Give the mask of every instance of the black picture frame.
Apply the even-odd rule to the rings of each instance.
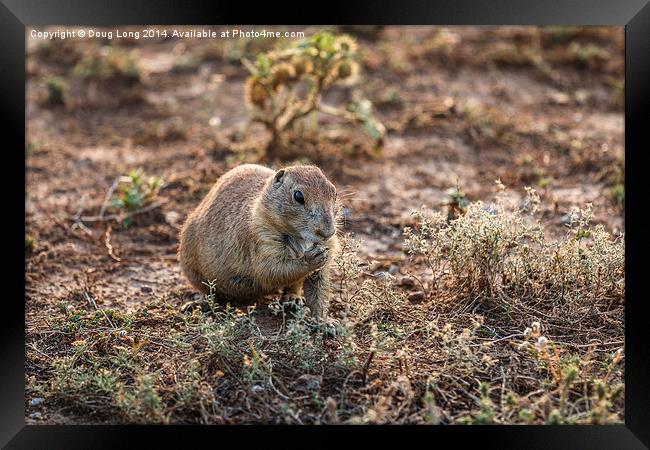
[[[3,296],[0,384],[0,444],[7,448],[105,448],[136,447],[135,437],[143,438],[144,448],[177,443],[186,446],[195,439],[210,438],[218,446],[223,438],[214,434],[248,434],[252,427],[140,426],[25,426],[24,277],[16,266],[22,251],[19,238],[25,223],[21,217],[24,207],[25,172],[21,170],[20,148],[25,146],[25,27],[52,24],[62,25],[169,24],[299,24],[343,24],[548,25],[613,25],[625,27],[625,138],[627,169],[625,190],[627,195],[625,215],[626,231],[626,409],[624,426],[428,427],[349,427],[343,428],[321,427],[253,427],[264,438],[282,438],[319,434],[319,444],[339,445],[341,433],[356,432],[383,439],[389,435],[411,436],[420,432],[430,445],[437,445],[443,436],[458,445],[477,440],[481,448],[632,449],[650,447],[650,372],[647,317],[644,313],[644,260],[650,251],[646,231],[650,226],[644,204],[648,199],[643,152],[650,148],[645,124],[650,116],[650,5],[644,0],[607,1],[512,0],[493,2],[456,0],[452,2],[406,1],[387,3],[327,1],[308,11],[305,5],[279,5],[275,2],[238,4],[210,1],[175,2],[171,1],[75,0],[48,2],[41,0],[0,0],[0,105],[4,156],[10,159],[3,177],[4,206],[10,213],[2,221],[7,230],[9,257],[5,269]],[[290,441],[306,443],[301,438]]]

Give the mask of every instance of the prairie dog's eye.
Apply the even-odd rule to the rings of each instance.
[[[304,196],[302,192],[300,191],[295,191],[294,193],[294,197],[295,201],[301,204],[304,204]]]

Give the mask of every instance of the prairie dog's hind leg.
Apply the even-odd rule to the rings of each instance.
[[[292,285],[285,287],[282,294],[281,300],[282,304],[293,303],[297,304],[306,302],[303,296],[303,280],[300,281]]]
[[[191,266],[181,261],[181,267],[184,274],[192,286],[202,294],[206,294],[207,287],[203,284],[201,275],[198,271],[194,270]]]
[[[297,297],[302,298],[303,296],[303,286],[304,280],[300,280],[300,281],[292,285],[288,286],[283,289],[283,293],[282,295],[283,299],[286,297]]]

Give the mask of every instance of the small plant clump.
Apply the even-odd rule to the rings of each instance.
[[[615,165],[613,178],[614,184],[611,189],[611,194],[613,198],[621,208],[625,208],[625,162],[624,157],[621,157]]]
[[[144,75],[134,52],[125,50],[114,46],[101,46],[93,45],[85,49],[82,57],[71,70],[69,102],[70,107],[116,107],[124,104],[141,102],[144,98],[143,85]]]
[[[116,196],[111,200],[111,206],[120,212],[124,217],[122,221],[123,226],[128,227],[132,222],[134,213],[144,208],[154,205],[159,191],[164,184],[164,179],[156,176],[146,177],[141,169],[135,169],[120,178]]]
[[[469,202],[466,194],[462,191],[459,180],[457,177],[456,185],[449,190],[448,193],[447,203],[448,207],[448,220],[452,220],[456,219],[466,212]]]
[[[25,234],[25,253],[29,253],[33,251],[36,245],[36,241],[34,237],[33,236],[29,234]]]
[[[63,66],[68,66],[76,64],[83,55],[78,43],[71,39],[65,40],[47,40],[37,47],[35,53],[42,59],[51,63]]]
[[[268,51],[272,49],[278,38],[271,38],[267,36],[260,36],[247,39],[230,40],[222,42],[210,42],[203,46],[198,48],[195,57],[202,61],[215,60],[240,65],[242,58],[253,58],[259,53]]]
[[[354,39],[346,35],[335,36],[327,32],[320,32],[295,44],[258,54],[254,63],[243,58],[244,64],[251,74],[246,82],[245,91],[246,101],[252,111],[253,120],[263,123],[271,133],[271,139],[267,147],[267,155],[271,157],[281,154],[285,143],[286,134],[298,120],[316,111],[340,117],[352,123],[360,123],[364,129],[371,137],[377,150],[381,148],[386,131],[384,126],[374,116],[371,102],[357,95],[345,110],[321,103],[323,93],[334,85],[353,85],[358,79],[360,67],[357,61],[357,44]]]
[[[489,144],[508,142],[513,139],[513,133],[515,129],[515,125],[513,121],[504,115],[504,113],[491,106],[484,106],[479,103],[473,102],[469,102],[460,108],[459,112],[466,123],[466,130],[468,135],[475,144],[480,147]]]
[[[68,88],[67,83],[62,79],[58,77],[49,77],[45,80],[45,84],[47,88],[47,96],[46,103],[50,105],[62,105],[66,103],[68,92],[67,94]]]
[[[119,48],[107,46],[97,49],[93,47],[85,53],[81,59],[74,67],[72,72],[74,76],[87,80],[105,81],[109,80],[120,79],[133,82],[137,82],[141,80],[141,72],[136,60],[133,55]]]
[[[612,187],[611,192],[612,196],[618,204],[622,207],[624,207],[625,201],[625,188],[624,184],[620,183],[618,183]]]

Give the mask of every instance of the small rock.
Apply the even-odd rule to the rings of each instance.
[[[320,377],[306,374],[299,377],[296,381],[295,389],[304,392],[315,391],[320,389],[321,382]]]
[[[380,271],[378,272],[374,272],[372,276],[380,280],[388,279],[390,277],[390,273],[385,271]]]
[[[549,94],[551,101],[557,104],[561,105],[565,105],[569,103],[570,99],[570,98],[567,94],[560,92],[556,91]]]
[[[566,226],[570,225],[571,221],[571,219],[569,215],[567,213],[560,218],[558,222],[560,225],[564,225]]]
[[[492,205],[488,205],[484,207],[483,206],[483,210],[487,212],[489,214],[493,216],[497,216],[498,214],[498,210]]]
[[[581,104],[582,104],[586,103],[589,98],[589,94],[586,90],[580,89],[576,91],[574,95],[577,102]]]
[[[30,418],[35,419],[41,419],[42,417],[42,413],[40,412],[34,412],[29,415]]]
[[[407,288],[415,286],[415,282],[413,278],[408,276],[405,276],[401,278],[399,282],[399,286]]]
[[[37,208],[34,203],[33,201],[26,201],[25,204],[25,210],[26,214],[33,214],[37,212]]]
[[[391,264],[388,270],[389,273],[393,275],[394,275],[399,272],[399,268],[397,265],[393,264]]]
[[[251,387],[251,392],[254,394],[260,393],[264,391],[265,389],[264,387],[258,384],[256,384]]]
[[[36,406],[40,405],[45,401],[44,398],[36,397],[38,398],[32,398],[34,399],[30,400],[30,406]]]
[[[417,303],[422,301],[426,298],[424,292],[420,291],[415,291],[408,295],[408,300],[411,302]]]
[[[178,212],[172,211],[168,211],[164,213],[164,217],[166,222],[173,227],[177,226],[180,222],[181,216]]]
[[[380,261],[376,261],[378,260],[371,259],[368,263],[368,270],[372,272],[376,272],[380,270],[383,266],[383,263]],[[375,256],[373,254],[371,257],[372,258],[372,256]]]

